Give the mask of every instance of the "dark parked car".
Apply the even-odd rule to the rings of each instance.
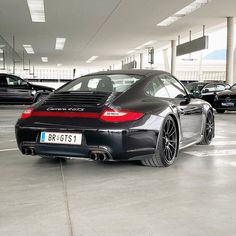
[[[218,113],[223,113],[227,110],[232,111],[236,111],[236,84],[235,84],[228,90],[226,90],[217,94],[215,97],[215,108]]]
[[[50,94],[54,89],[49,87],[36,85],[31,84],[17,76],[9,74],[0,74],[0,104],[31,104],[42,99],[44,97]]]
[[[214,107],[214,103],[215,95],[219,92],[223,91],[230,88],[230,85],[227,84],[222,82],[194,82],[186,85],[186,87],[189,91],[189,92],[195,96],[200,98],[208,102]]]
[[[177,156],[178,150],[197,143],[208,145],[214,137],[214,118],[212,107],[205,101],[190,97],[183,85],[169,73],[161,71],[147,70],[122,70],[96,73],[84,76],[68,83],[51,94],[48,98],[37,103],[25,110],[16,125],[16,136],[19,149],[24,155],[38,155],[42,157],[51,158],[79,157],[100,160],[122,161],[127,160],[140,160],[146,166],[168,166],[172,164]]]

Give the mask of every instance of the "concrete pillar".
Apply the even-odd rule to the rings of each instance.
[[[171,72],[170,69],[170,67],[168,57],[168,49],[163,49],[162,53],[163,52],[164,69],[165,71],[170,72]]]
[[[176,71],[176,40],[171,40],[171,74],[175,75]]]
[[[232,17],[227,17],[227,45],[226,62],[226,82],[230,84],[233,84],[233,67],[234,61],[233,63],[234,51],[234,18]]]
[[[141,70],[143,67],[143,55],[144,54],[140,53],[140,65],[139,66]]]

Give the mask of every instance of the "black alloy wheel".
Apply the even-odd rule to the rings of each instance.
[[[159,137],[157,147],[155,154],[151,157],[147,159],[141,161],[143,165],[147,166],[156,167],[166,167],[171,165],[174,161],[177,155],[178,151],[178,133],[177,126],[174,120],[171,116],[169,116],[164,120],[163,124]]]
[[[163,147],[165,162],[168,163],[172,164],[173,161],[176,155],[177,149],[177,133],[176,126],[174,121],[171,117],[167,119],[163,130],[163,138],[162,136],[163,142]]]
[[[201,142],[198,144],[205,145],[209,145],[211,142],[214,136],[215,125],[213,112],[210,109],[207,114],[206,120],[204,133],[203,134],[203,138]]]

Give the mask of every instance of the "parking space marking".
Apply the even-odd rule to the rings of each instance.
[[[12,139],[10,140],[5,140],[1,141],[1,143],[12,142],[16,142],[16,139]]]
[[[197,151],[192,151],[182,152],[189,155],[200,157],[213,156],[228,156],[235,155],[236,157],[236,149],[231,149],[229,150],[217,150],[201,151],[203,152]]]
[[[14,148],[10,149],[0,149],[0,152],[15,151],[19,149],[18,148]]]
[[[215,141],[213,140],[211,144],[212,147],[212,145],[215,146],[220,145],[218,146],[223,145],[228,145],[226,146],[231,145],[236,145],[236,141]]]
[[[215,139],[226,139],[228,137],[225,136],[217,135],[216,134]]]

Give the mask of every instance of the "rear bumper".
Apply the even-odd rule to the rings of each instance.
[[[45,131],[45,129],[41,129],[27,128],[16,127],[16,137],[19,148],[23,154],[44,156],[51,157],[56,157],[91,158],[91,151],[100,151],[107,154],[109,160],[115,160],[113,161],[124,160],[138,160],[142,159],[147,155],[153,154],[155,152],[157,141],[158,135],[157,131],[151,130],[134,130],[132,129],[124,130],[74,130],[70,132],[75,132],[82,133],[82,145],[49,144],[41,143],[39,139],[41,131]]]

